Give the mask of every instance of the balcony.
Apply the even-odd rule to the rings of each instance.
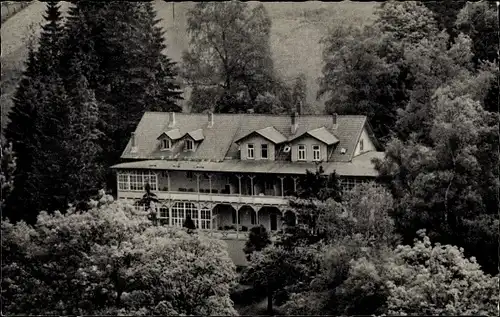
[[[234,194],[208,193],[189,192],[167,191],[154,191],[160,200],[186,201],[201,202],[208,202],[218,204],[242,204],[255,205],[278,206],[284,206],[288,204],[288,200],[287,197],[275,196],[254,196]],[[144,191],[126,191],[120,190],[118,193],[118,198],[127,199],[140,199],[144,195]]]

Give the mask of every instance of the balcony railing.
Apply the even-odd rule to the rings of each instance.
[[[207,193],[189,192],[167,191],[156,191],[155,193],[160,200],[189,201],[193,201],[208,202],[229,204],[234,203],[252,204],[271,205],[287,205],[288,201],[287,197],[275,196],[252,196],[235,194]],[[126,191],[120,190],[118,193],[118,198],[139,199],[144,195],[144,192],[134,191]]]

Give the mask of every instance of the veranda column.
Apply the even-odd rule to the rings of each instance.
[[[212,194],[212,183],[211,178],[212,180],[212,174],[208,174],[209,182],[209,193]]]
[[[169,205],[168,205],[169,221],[169,226],[172,226],[172,203],[171,201]]]
[[[171,185],[170,174],[167,170],[166,175],[167,173],[167,183],[169,193],[171,190],[172,192]]]
[[[201,229],[201,216],[200,199],[200,174],[198,173],[196,173],[197,183],[197,204],[198,220],[198,224],[197,224],[199,229]]]
[[[283,176],[278,177],[280,178],[281,182],[281,196],[284,197],[284,179],[285,177]]]
[[[239,239],[239,206],[237,206],[236,211],[236,228],[237,234],[236,238]],[[242,175],[235,175],[238,177],[239,183],[239,189],[240,203],[241,201],[241,181]]]
[[[239,182],[239,196],[241,196],[241,188],[242,190],[241,185],[241,179],[243,176],[239,174],[235,176],[238,178]]]
[[[297,177],[293,177],[294,185],[294,193],[298,192],[297,191]]]
[[[253,196],[254,196],[254,187],[253,178],[254,180],[255,176],[250,176],[249,174],[249,176],[251,183],[251,188],[250,195]]]

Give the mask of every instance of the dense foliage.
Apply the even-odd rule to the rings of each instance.
[[[33,227],[21,221],[15,225],[7,221],[2,222],[2,311],[7,314],[104,315],[134,315],[138,314],[165,315],[235,315],[229,295],[230,288],[234,286],[236,275],[234,265],[228,256],[224,242],[186,233],[181,229],[152,226],[145,213],[135,211],[131,205],[113,202],[112,196],[102,196],[100,200],[92,203],[94,207],[87,212],[76,212],[73,208],[63,215],[57,211],[53,216],[43,212]]]
[[[144,112],[148,110],[163,111],[179,111],[176,101],[180,98],[179,86],[174,81],[176,74],[173,63],[164,54],[165,45],[163,35],[151,3],[85,2],[74,3],[70,8],[67,18],[63,21],[57,2],[48,2],[45,19],[37,49],[31,48],[24,75],[14,97],[14,107],[9,115],[10,121],[5,134],[17,157],[17,166],[11,194],[7,197],[3,215],[14,221],[23,219],[33,224],[39,211],[67,210],[68,203],[84,202],[106,183],[109,189],[113,190],[117,183],[108,167],[117,162],[132,132]]]
[[[251,254],[255,251],[261,251],[271,243],[270,237],[269,233],[264,226],[260,225],[261,226],[256,226],[250,229],[248,239],[245,244],[245,246],[243,250],[246,255],[248,261],[250,260]]]
[[[193,88],[190,104],[191,111],[196,112],[210,111],[230,113],[242,113],[252,110],[257,113],[289,113],[294,105],[291,89],[279,79],[275,71],[270,48],[270,39],[271,21],[262,3],[252,8],[248,3],[235,1],[225,2],[200,2],[188,11],[188,24],[187,29],[190,36],[190,49],[183,54],[183,77]]]
[[[385,144],[386,158],[376,163],[382,180],[388,183],[395,200],[394,217],[396,227],[406,243],[411,243],[418,229],[426,228],[431,238],[438,242],[455,244],[465,248],[466,256],[476,256],[483,269],[493,274],[498,271],[497,247],[499,230],[489,231],[498,225],[499,190],[498,157],[499,140],[498,133],[498,38],[493,35],[498,33],[497,15],[492,5],[483,1],[467,4],[458,2],[444,12],[440,6],[411,1],[402,2],[390,1],[379,6],[374,24],[359,28],[337,28],[325,39],[324,66],[319,95],[328,95],[327,110],[345,114],[366,114],[374,127],[375,133]],[[481,247],[476,239],[469,237],[472,231],[486,239]],[[485,40],[479,33],[489,36]]]
[[[419,231],[420,238],[416,239],[413,246],[398,246],[394,251],[394,256],[389,262],[386,268],[386,278],[385,282],[388,292],[387,302],[388,306],[388,314],[397,315],[482,315],[493,316],[498,314],[499,286],[498,277],[491,277],[482,271],[474,258],[468,259],[464,257],[463,250],[451,245],[432,245],[430,239],[425,235],[425,231]]]
[[[456,23],[462,33],[451,35],[442,31],[443,21],[436,22],[434,13],[418,2],[410,1],[400,2],[390,1],[383,4],[376,13],[377,17],[375,23],[362,28],[338,26],[324,40],[325,47],[323,75],[320,79],[319,96],[327,95],[326,107],[327,111],[343,114],[367,114],[376,134],[385,144],[393,133],[406,140],[412,132],[424,136],[429,133],[427,116],[431,97],[436,89],[458,76],[481,69],[481,61],[498,62],[496,55],[498,40],[495,36],[498,25],[493,18],[496,14],[491,6],[483,2],[465,7],[458,15]],[[498,101],[492,94],[498,90],[498,83],[491,81],[487,84],[490,89],[486,109],[491,111],[498,108]],[[484,40],[478,35],[479,31],[495,38]]]

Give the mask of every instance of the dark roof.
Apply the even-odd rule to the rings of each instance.
[[[306,170],[316,170],[316,164],[312,162],[265,161],[241,160],[225,160],[221,162],[204,161],[141,160],[143,161],[129,162],[115,165],[111,168],[118,169],[141,169],[174,170],[190,171],[209,172],[227,172],[258,173],[293,174],[304,174]],[[368,152],[358,156],[350,162],[325,162],[321,164],[326,174],[330,174],[334,171],[341,176],[353,176],[376,177],[378,174],[371,162],[371,158],[375,157],[382,158],[384,154],[383,152]]]
[[[366,122],[366,116],[350,115],[337,115],[337,126],[333,126],[333,121],[331,115],[301,115],[296,118],[298,125],[297,131],[292,134],[291,127],[291,116],[279,115],[247,114],[213,114],[213,126],[209,127],[206,114],[175,113],[175,126],[169,126],[169,112],[145,112],[135,131],[137,151],[131,154],[131,142],[128,143],[122,154],[122,159],[177,159],[181,160],[188,159],[208,159],[214,161],[221,161],[226,159],[239,157],[238,146],[235,141],[256,131],[269,131],[265,128],[271,127],[288,139],[322,127],[338,138],[339,142],[329,160],[341,162],[351,161],[360,134]],[[178,128],[181,136],[199,129],[205,137],[194,152],[172,151],[161,151],[156,138],[165,131],[170,131]],[[346,148],[346,154],[341,154],[341,148]]]
[[[237,143],[241,141],[254,134],[258,134],[272,142],[276,144],[278,144],[287,141],[287,138],[285,137],[277,130],[273,127],[271,126],[265,128],[250,132],[250,133],[234,141]]]
[[[328,145],[332,145],[338,143],[339,141],[333,134],[324,127],[319,127],[321,128],[314,129],[306,132],[301,135],[297,136],[295,136],[289,140],[291,141],[295,140],[303,136],[308,135],[309,135],[318,140]]]

